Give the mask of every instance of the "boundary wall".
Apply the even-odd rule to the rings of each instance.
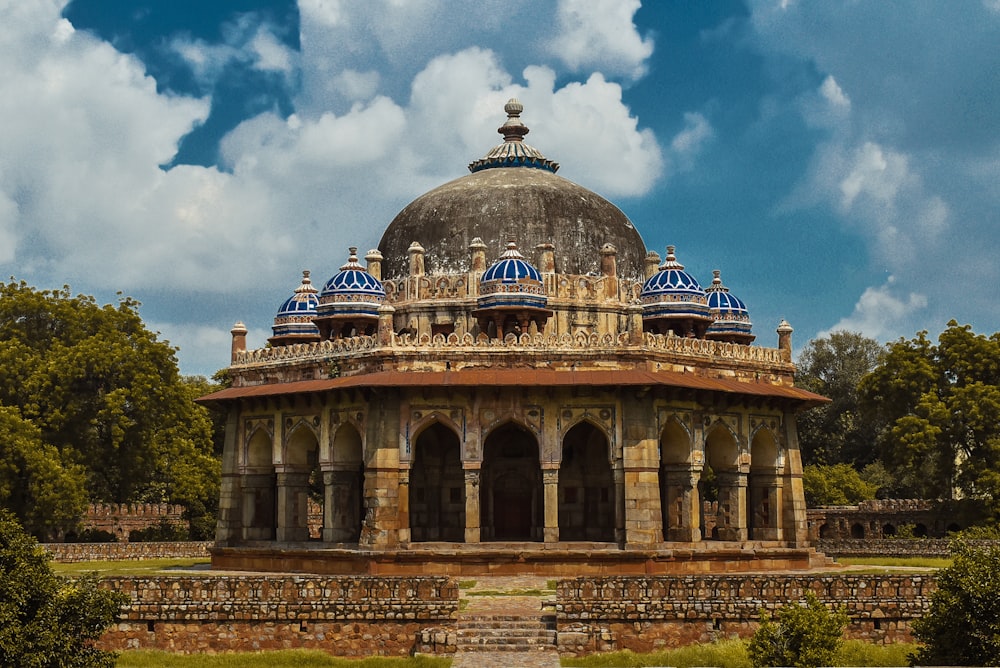
[[[296,648],[320,649],[340,656],[407,655],[414,651],[437,653],[454,652],[454,633],[441,632],[438,625],[452,626],[458,607],[458,583],[444,577],[349,577],[206,575],[186,577],[124,577],[103,579],[101,586],[126,593],[132,601],[123,611],[121,621],[104,634],[99,645],[105,649],[157,649],[181,653],[270,650]]]
[[[214,545],[214,541],[186,541],[180,542],[89,543],[42,543],[42,547],[52,555],[54,561],[66,563],[92,561],[129,561],[153,559],[182,558],[210,558],[209,548]]]
[[[107,649],[158,649],[181,653],[203,653],[311,648],[350,658],[377,655],[401,656],[413,653],[446,654],[456,651],[459,592],[457,580],[444,577],[405,576],[205,575],[105,578],[102,586],[127,593],[130,599],[119,622],[102,637],[101,646]],[[847,575],[819,573],[809,574],[583,577],[558,581],[556,597],[558,644],[561,655],[579,655],[626,649],[641,652],[733,637],[750,637],[759,624],[761,610],[773,611],[790,602],[801,601],[808,590],[830,605],[846,605],[850,620],[847,636],[882,643],[912,640],[909,622],[925,613],[936,585],[932,575]]]
[[[912,641],[909,623],[929,609],[930,595],[937,587],[933,577],[925,575],[780,575],[725,575],[721,576],[577,578],[558,582],[556,599],[559,649],[561,655],[584,655],[596,652],[627,650],[646,652],[732,637],[750,637],[759,625],[760,610],[774,611],[790,602],[801,601],[809,590],[828,605],[845,605],[850,619],[846,636],[878,643]]]

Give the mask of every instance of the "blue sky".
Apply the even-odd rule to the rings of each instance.
[[[228,364],[229,330],[237,319],[248,324],[251,345],[264,345],[275,311],[308,268],[321,283],[345,261],[347,247],[373,248],[393,215],[415,196],[466,172],[466,165],[496,144],[506,98],[521,98],[532,144],[563,165],[559,173],[611,199],[629,215],[652,251],[676,244],[679,259],[706,286],[719,268],[725,284],[749,305],[759,345],[774,346],[781,317],[794,325],[796,346],[835,329],[851,329],[885,341],[926,329],[936,335],[952,317],[986,334],[1000,329],[1000,0],[848,1],[538,0],[232,0],[225,2],[128,0],[0,0],[0,272],[43,288],[63,286],[112,302],[118,290],[140,300],[145,321],[178,347],[182,372],[208,374]]]

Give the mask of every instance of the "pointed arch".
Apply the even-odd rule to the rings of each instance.
[[[701,505],[701,519],[702,535],[703,539],[728,540],[741,540],[745,531],[745,490],[738,485],[740,449],[736,434],[723,420],[717,420],[706,431],[704,447],[704,461],[698,488]]]
[[[323,478],[323,539],[328,542],[343,543],[358,543],[363,518],[364,458],[364,446],[360,432],[351,420],[338,425],[331,438],[330,462],[324,465]]]
[[[271,469],[273,466],[273,439],[271,433],[261,425],[258,425],[246,441],[245,449],[244,464],[247,469]]]
[[[279,541],[296,542],[321,538],[322,521],[317,521],[314,526],[310,526],[309,515],[310,501],[321,508],[325,497],[322,473],[319,466],[319,442],[315,430],[304,420],[298,420],[286,434],[281,469],[277,476],[278,490],[278,519],[277,536]]]
[[[567,430],[562,442],[562,458],[558,480],[558,510],[559,540],[564,541],[584,541],[613,542],[615,538],[614,482],[610,460],[610,442],[604,431],[588,419],[583,419]]]
[[[465,533],[465,489],[459,436],[454,430],[439,420],[424,426],[414,440],[414,454],[409,477],[409,520],[411,540],[415,542],[430,541],[442,541],[463,542]]]
[[[781,484],[781,460],[777,438],[770,428],[762,424],[752,435],[750,450],[750,468],[748,486],[748,506],[747,521],[750,538],[756,540],[781,540],[783,533],[783,490]]]
[[[245,441],[244,470],[241,482],[241,515],[242,535],[244,540],[271,540],[275,539],[276,521],[276,478],[273,463],[273,437],[271,431],[259,424]]]
[[[537,541],[542,539],[544,526],[544,500],[538,441],[534,431],[512,419],[495,426],[484,439],[480,487],[481,529],[482,540],[524,540]]]
[[[689,542],[699,538],[700,516],[698,510],[699,502],[693,440],[688,429],[676,416],[672,416],[664,424],[660,434],[658,480],[662,532],[664,540]]]

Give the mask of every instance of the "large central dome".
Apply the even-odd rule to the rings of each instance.
[[[478,236],[487,246],[487,257],[499,257],[512,238],[531,258],[538,244],[553,244],[555,252],[556,273],[595,274],[600,273],[600,254],[595,251],[610,242],[617,250],[617,270],[620,277],[641,281],[646,249],[640,235],[626,216],[615,205],[593,192],[555,174],[558,165],[524,142],[523,137],[528,131],[519,118],[522,107],[515,99],[504,106],[509,120],[497,131],[504,135],[504,142],[490,151],[486,157],[471,164],[472,173],[445,184],[419,197],[403,209],[387,227],[378,247],[384,257],[383,276],[388,279],[400,277],[408,272],[407,248],[416,240],[426,249],[425,266],[429,273],[465,272],[470,269],[469,245]]]

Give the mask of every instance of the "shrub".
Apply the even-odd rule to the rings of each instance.
[[[913,660],[923,665],[973,665],[977,666],[1000,665],[1000,545],[971,545],[962,541],[956,541],[952,543],[953,565],[939,571],[937,578],[938,589],[932,594],[930,608],[923,617],[913,622],[912,629],[914,636],[925,645],[913,656]]]
[[[157,523],[141,530],[132,530],[129,534],[129,542],[162,542],[185,541],[189,539],[189,533],[186,527],[175,524],[164,518]]]
[[[68,580],[55,575],[49,563],[50,557],[20,525],[9,511],[0,509],[0,665],[79,668],[102,668],[115,666],[115,654],[95,649],[93,642],[116,620],[121,608],[128,600],[124,594],[97,588],[96,580],[89,578]]]
[[[772,620],[766,612],[762,612],[762,623],[750,641],[748,650],[753,666],[793,666],[797,668],[807,668],[832,665],[833,658],[842,641],[842,635],[848,621],[847,612],[841,607],[831,611],[811,592],[806,592],[805,604],[790,604],[783,607],[777,612],[777,620]]]

